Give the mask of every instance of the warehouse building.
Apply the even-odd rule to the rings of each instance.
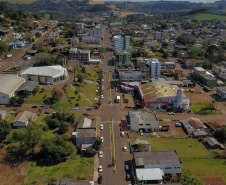
[[[10,98],[16,96],[16,91],[25,81],[24,79],[13,75],[8,75],[0,74],[0,104],[9,104],[10,102]]]
[[[139,92],[141,100],[141,106],[142,108],[147,107],[154,109],[162,108],[165,107],[167,111],[170,104],[173,108],[179,109],[186,110],[189,108],[190,103],[190,99],[184,94],[182,90],[177,87],[179,86],[174,85],[172,86],[168,84],[160,82],[150,82],[152,83],[147,83],[139,87]]]

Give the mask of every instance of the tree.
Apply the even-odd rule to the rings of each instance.
[[[78,82],[82,83],[83,81],[83,77],[84,76],[80,75],[78,77]]]
[[[215,136],[220,142],[225,143],[226,143],[226,126],[224,125],[221,129],[217,129],[215,133]]]
[[[56,119],[49,119],[51,120],[47,121],[47,125],[48,125],[50,129],[55,129],[55,128],[60,126],[60,122]]]
[[[112,166],[115,166],[116,165],[116,161],[114,157],[112,157]]]
[[[52,96],[52,100],[58,101],[62,98],[63,94],[62,92],[56,89],[53,89],[51,92]]]
[[[63,121],[60,125],[59,130],[60,133],[64,133],[68,130],[69,126],[68,123],[64,122]]]
[[[32,153],[34,153],[34,148],[39,142],[42,136],[43,131],[42,131],[41,127],[37,124],[33,122],[34,123],[29,123],[26,129],[23,130],[20,134],[20,145],[21,149],[23,149],[27,150],[32,149]]]
[[[79,91],[77,90],[76,89],[74,93],[77,95],[79,94]]]
[[[41,115],[42,110],[43,109],[39,109],[38,111]]]
[[[67,117],[67,122],[74,123],[75,121],[75,115],[72,113],[71,115]]]
[[[11,105],[15,105],[17,101],[17,98],[15,97],[11,97],[10,99],[10,103]]]
[[[9,134],[11,127],[10,123],[9,123],[5,120],[1,121],[0,122],[0,142],[2,142],[5,138],[6,135]]]
[[[19,104],[23,104],[24,103],[24,99],[22,97],[18,97],[20,98],[17,98],[16,102]]]
[[[96,137],[93,144],[93,148],[97,151],[99,151],[101,147],[101,144],[102,142],[100,137]]]

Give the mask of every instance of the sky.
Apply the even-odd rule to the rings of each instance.
[[[184,0],[186,1],[200,3],[198,2],[207,3],[212,3],[218,0]],[[136,2],[151,1],[162,1],[160,0],[129,0],[127,1]],[[119,1],[124,2],[128,0],[92,0],[95,1]],[[183,1],[181,0],[167,0],[170,1]]]

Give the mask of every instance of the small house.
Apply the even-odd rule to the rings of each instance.
[[[35,114],[29,111],[22,111],[24,112],[19,112],[16,116],[12,122],[13,127],[25,127],[27,126],[29,122],[34,121],[35,117]]]

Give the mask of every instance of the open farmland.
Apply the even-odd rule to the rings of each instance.
[[[224,20],[225,21],[226,20],[226,16],[217,15],[209,14],[200,14],[195,18],[200,21],[205,20]]]

